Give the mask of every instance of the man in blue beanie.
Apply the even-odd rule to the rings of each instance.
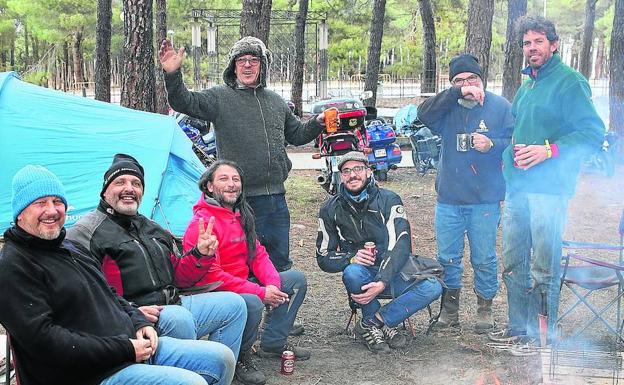
[[[494,326],[491,305],[498,288],[496,245],[496,235],[500,217],[500,203],[505,197],[505,187],[501,167],[501,156],[510,139],[513,126],[510,103],[502,97],[484,90],[479,62],[472,54],[461,54],[451,59],[449,66],[449,76],[451,87],[424,101],[418,108],[418,118],[435,133],[442,136],[441,160],[436,179],[437,202],[435,212],[435,227],[439,261],[445,268],[444,280],[447,287],[443,293],[442,308],[436,326],[442,328],[459,326],[459,308],[463,269],[464,239],[466,234],[470,247],[470,259],[474,274],[474,288],[477,298],[477,318],[474,327],[477,333],[489,332]]]
[[[112,291],[100,272],[97,262],[83,249],[65,238],[65,224],[67,203],[64,187],[58,178],[44,167],[29,165],[17,172],[12,181],[12,206],[15,225],[4,233],[5,245],[0,252],[0,321],[10,335],[17,365],[18,378],[23,385],[74,385],[121,385],[130,383],[144,385],[156,383],[171,385],[194,384],[230,384],[233,377],[234,355],[226,346],[209,341],[179,340],[168,337],[159,338],[155,330],[142,313]]]

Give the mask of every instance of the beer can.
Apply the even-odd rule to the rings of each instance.
[[[287,350],[282,353],[281,360],[281,371],[280,369],[281,374],[286,375],[292,375],[294,371],[294,367],[295,357],[294,352],[289,350]]]
[[[520,166],[515,159],[516,155],[516,154],[521,148],[526,147],[526,144],[515,144],[513,149],[514,163],[513,162],[515,168],[520,168]]]
[[[337,108],[333,107],[325,110],[324,113],[324,119],[326,132],[330,133],[334,133],[338,131],[339,123],[338,114],[339,112]]]
[[[374,242],[366,242],[364,245],[364,249],[368,251],[372,254],[375,255],[376,253],[376,246]]]

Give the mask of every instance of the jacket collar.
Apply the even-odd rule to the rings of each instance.
[[[7,230],[4,234],[5,238],[20,244],[37,249],[51,250],[58,249],[61,245],[65,238],[66,232],[65,228],[62,229],[60,235],[56,239],[50,240],[46,240],[32,235],[16,225]]]
[[[116,223],[125,228],[129,228],[132,224],[133,219],[138,218],[139,214],[133,215],[132,216],[128,215],[122,214],[116,211],[105,201],[101,199],[97,209],[98,210],[104,213]]]
[[[561,58],[559,53],[554,53],[550,59],[541,67],[537,71],[535,76],[533,76],[533,71],[531,66],[528,66],[522,70],[522,74],[527,75],[532,79],[536,81],[542,79],[552,73],[557,66],[561,63]]]

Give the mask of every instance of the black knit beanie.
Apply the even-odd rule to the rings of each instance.
[[[460,73],[467,72],[473,73],[482,78],[481,68],[476,57],[470,54],[465,53],[456,56],[452,58],[449,64],[449,80],[453,80],[456,75]]]
[[[143,168],[134,157],[124,154],[116,154],[111,165],[104,175],[103,187],[100,194],[103,198],[104,193],[112,181],[120,175],[128,174],[133,175],[139,178],[144,189],[145,186],[144,179],[144,170]]]

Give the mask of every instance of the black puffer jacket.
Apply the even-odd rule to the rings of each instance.
[[[135,353],[130,338],[135,338],[136,331],[142,327],[151,325],[144,317],[141,312],[113,293],[102,275],[96,262],[81,248],[65,239],[65,230],[56,240],[45,240],[32,236],[16,226],[4,232],[6,243],[0,253],[0,321],[11,335],[20,380],[23,385],[98,384],[108,376],[135,361]]]
[[[319,226],[316,244],[316,255],[319,266],[323,271],[332,273],[341,271],[349,265],[349,260],[363,247],[365,242],[372,241],[376,243],[377,255],[375,265],[380,267],[376,281],[382,281],[387,285],[403,268],[408,257],[411,253],[411,233],[410,228],[401,199],[396,193],[376,186],[370,179],[367,188],[368,198],[360,204],[355,204],[348,196],[342,184],[340,193],[330,199],[321,207],[319,215]]]

